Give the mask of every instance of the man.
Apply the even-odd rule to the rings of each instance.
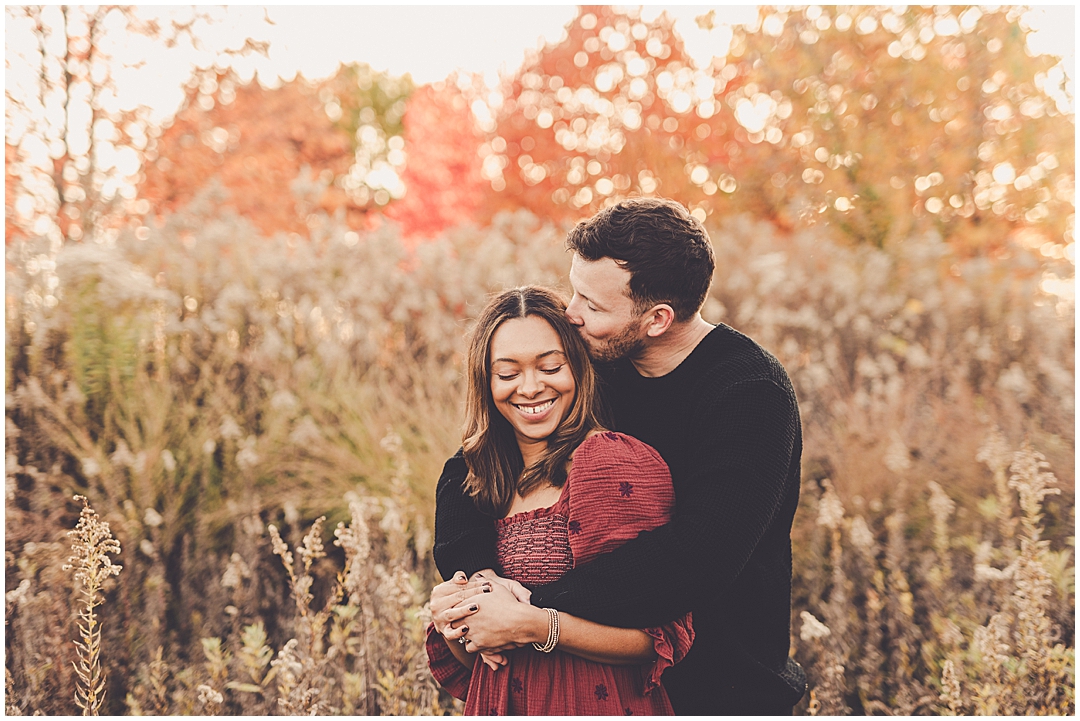
[[[686,659],[667,671],[662,679],[677,714],[789,714],[807,686],[802,668],[789,656],[791,555],[790,530],[800,485],[801,427],[795,392],[782,365],[755,342],[725,325],[712,326],[699,316],[715,269],[711,244],[705,229],[678,202],[634,198],[600,212],[568,233],[567,246],[574,254],[569,279],[575,292],[565,314],[578,327],[601,376],[616,429],[654,446],[671,468],[676,498],[675,520],[571,571],[553,584],[532,589],[532,603],[608,625],[641,628],[659,626],[692,610],[696,639]],[[462,488],[466,469],[460,453],[447,462],[437,488],[435,560],[443,576],[496,568],[493,520],[481,514]]]

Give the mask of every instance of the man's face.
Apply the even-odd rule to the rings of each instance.
[[[635,356],[644,348],[646,335],[643,326],[641,314],[635,312],[633,301],[629,297],[629,282],[631,274],[609,257],[590,262],[575,253],[569,277],[574,294],[566,310],[566,316],[577,328],[593,360],[604,362]]]

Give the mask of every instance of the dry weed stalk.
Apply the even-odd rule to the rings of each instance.
[[[993,474],[997,501],[996,508],[1000,532],[1004,540],[1009,541],[1015,536],[1016,522],[1012,512],[1014,498],[1010,492],[1006,473],[1012,457],[1007,440],[998,426],[991,427],[976,456],[976,460],[986,464]]]
[[[963,715],[965,706],[961,690],[959,675],[952,660],[948,659],[944,662],[941,680],[942,688],[940,699],[947,709],[947,715]]]
[[[884,575],[878,565],[878,544],[864,518],[860,515],[852,520],[849,532],[851,544],[856,548],[862,569],[862,577],[866,599],[864,608],[865,612],[864,633],[861,658],[859,659],[857,684],[860,700],[864,710],[868,712],[877,705],[882,705],[883,667],[885,658],[882,652],[883,635],[881,614],[884,609],[885,582]]]
[[[130,523],[114,528],[129,554],[118,582],[126,615],[123,625],[107,623],[100,665],[117,697],[128,693],[130,712],[192,714],[215,710],[197,701],[200,683],[222,695],[224,713],[272,714],[283,684],[296,712],[431,713],[447,708],[425,671],[420,607],[434,574],[430,553],[431,490],[445,456],[457,446],[453,424],[430,421],[457,417],[462,390],[459,359],[462,327],[490,289],[524,282],[565,283],[567,262],[557,231],[524,214],[496,221],[489,230],[459,230],[407,254],[389,225],[348,244],[345,228],[327,220],[320,239],[298,245],[259,236],[234,217],[219,216],[212,192],[141,239],[126,231],[112,244],[49,245],[46,239],[12,243],[8,250],[7,562],[9,621],[6,651],[14,692],[7,700],[25,713],[65,714],[77,684],[61,629],[72,614],[61,565],[66,550],[45,551],[67,522],[60,512],[70,488],[88,486],[103,514],[125,513]],[[795,519],[795,532],[814,540],[793,546],[800,559],[793,582],[794,610],[813,609],[833,628],[834,637],[805,646],[816,683],[848,684],[855,713],[915,713],[938,707],[945,660],[951,660],[969,711],[1057,708],[1071,690],[1072,603],[1069,501],[1054,509],[1040,534],[1054,544],[1036,553],[1054,588],[1034,565],[1020,570],[1020,510],[1007,478],[1012,455],[1005,436],[1029,432],[1057,469],[1074,456],[1074,313],[1029,282],[1033,254],[1015,246],[1009,259],[967,258],[932,238],[912,238],[887,250],[838,246],[819,229],[778,234],[769,226],[740,218],[713,229],[718,275],[704,313],[758,339],[784,363],[801,398],[808,480],[829,476],[842,503],[866,517],[842,519],[846,549],[817,520],[814,494]],[[285,596],[275,559],[264,547],[265,519],[281,505],[338,510],[343,493],[357,493],[341,596],[317,632],[318,611]],[[982,500],[949,516],[949,539],[903,486],[936,478],[959,504]],[[22,302],[42,281],[42,254],[55,261],[59,304],[51,310]],[[199,642],[217,636],[227,673],[214,682]],[[988,421],[1005,430],[979,454],[993,481],[972,461]],[[828,643],[843,647],[846,682],[823,657]],[[1035,683],[1016,631],[1046,671]],[[927,574],[947,556],[953,573],[935,585]],[[1021,622],[1016,606],[1040,603],[1042,611]],[[1071,468],[1058,474],[1071,501]],[[384,432],[387,426],[410,430],[404,440]],[[325,558],[308,573],[322,580]],[[300,657],[325,658],[307,670]],[[976,509],[990,520],[983,535]],[[1033,640],[1047,632],[1048,651]],[[318,580],[306,592],[322,598]]]
[[[73,578],[80,586],[79,632],[81,638],[76,643],[79,659],[76,669],[78,680],[75,701],[85,715],[97,715],[105,697],[105,677],[101,667],[101,627],[95,609],[105,603],[101,591],[106,581],[121,572],[122,566],[114,564],[108,554],[120,554],[120,544],[113,537],[108,523],[100,519],[96,511],[91,508],[86,497],[75,495],[74,500],[82,502],[83,506],[76,528],[67,533],[72,540],[72,555],[63,569],[74,571]]]
[[[949,519],[955,511],[957,504],[949,497],[938,483],[931,481],[928,485],[930,490],[929,509],[933,520],[934,534],[934,547],[937,558],[937,566],[932,570],[928,580],[934,585],[940,588],[946,585],[952,577],[952,566],[950,555]]]
[[[299,562],[299,570],[292,554],[274,524],[268,526],[275,555],[279,556],[288,574],[290,587],[298,615],[298,637],[290,640],[271,664],[277,671],[279,695],[278,702],[280,708],[287,713],[315,714],[319,712],[321,691],[318,676],[326,662],[323,631],[334,606],[342,593],[339,583],[332,593],[332,597],[320,611],[314,611],[311,607],[313,597],[311,590],[314,580],[311,571],[313,563],[326,555],[321,536],[325,516],[316,519],[296,550]]]
[[[1073,652],[1057,641],[1061,632],[1053,628],[1046,608],[1053,587],[1042,556],[1048,550],[1049,542],[1042,539],[1042,504],[1046,496],[1059,494],[1061,489],[1051,486],[1056,480],[1044,456],[1025,441],[1021,449],[1015,453],[1008,487],[1018,490],[1022,514],[1021,525],[1024,532],[1020,540],[1020,552],[1011,602],[1016,621],[1015,637],[1017,651],[1024,662],[1022,674],[1025,687],[1025,713],[1064,713],[1074,705],[1071,695],[1073,676],[1071,670]]]
[[[830,625],[823,624],[808,612],[801,612],[803,623],[800,637],[805,641],[819,641],[822,651],[815,668],[820,679],[814,690],[814,704],[811,711],[816,715],[844,715],[850,713],[845,701],[846,691],[845,668],[848,651],[844,637],[848,628],[847,579],[843,567],[842,529],[844,518],[844,507],[830,481],[822,479],[823,491],[819,502],[817,524],[830,532],[830,550],[831,582],[828,601],[824,609]]]
[[[807,611],[803,611],[800,615],[802,622],[800,637],[804,642],[819,643],[823,651],[817,667],[821,676],[821,682],[809,691],[811,698],[808,713],[815,716],[826,716],[845,715],[851,712],[844,700],[845,692],[844,665],[830,640],[834,635],[831,629]]]

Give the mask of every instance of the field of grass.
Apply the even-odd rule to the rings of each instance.
[[[491,229],[460,228],[409,253],[390,225],[359,236],[324,218],[312,242],[263,237],[239,219],[218,215],[210,192],[187,210],[145,230],[128,229],[102,242],[57,247],[44,240],[8,245],[6,299],[6,713],[212,714],[292,713],[443,714],[461,709],[430,679],[423,650],[424,604],[437,576],[431,557],[433,490],[442,462],[460,443],[462,340],[470,319],[494,290],[529,282],[567,287],[562,231],[525,214],[501,217]],[[804,425],[803,498],[795,521],[792,644],[812,687],[796,712],[821,714],[1065,714],[1074,712],[1074,303],[1053,293],[1055,278],[1072,279],[1072,266],[1018,245],[997,259],[964,259],[931,235],[885,250],[836,244],[820,229],[786,235],[744,218],[711,229],[719,263],[705,319],[728,324],[762,342],[786,365],[799,396]]]

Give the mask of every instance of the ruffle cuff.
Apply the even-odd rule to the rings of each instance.
[[[425,645],[428,658],[428,665],[433,677],[445,690],[463,702],[466,698],[470,683],[472,670],[464,666],[450,650],[443,636],[436,631],[433,623],[428,623],[426,630],[426,640]]]
[[[662,674],[665,670],[683,659],[691,647],[694,639],[694,633],[691,613],[687,613],[683,618],[660,627],[642,629],[652,638],[657,657],[649,669],[645,679],[643,693],[647,695],[660,686]]]

